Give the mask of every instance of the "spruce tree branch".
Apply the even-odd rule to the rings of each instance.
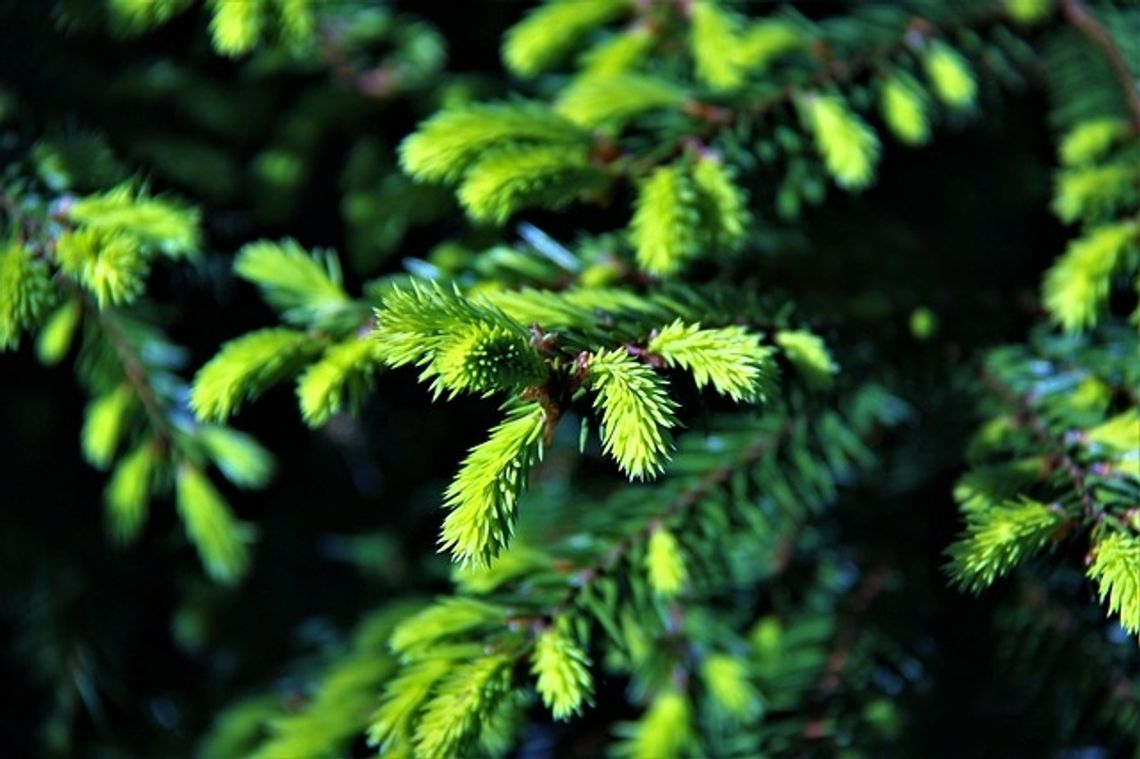
[[[94,316],[100,330],[114,351],[124,372],[124,377],[131,386],[143,407],[159,444],[166,444],[172,440],[172,424],[162,409],[162,404],[147,377],[147,370],[141,358],[131,345],[123,329],[112,312],[98,307],[91,295],[72,279],[61,272],[56,272],[55,278],[79,304],[83,312]],[[10,194],[0,189],[0,208],[21,230],[25,237],[26,244],[34,240],[42,229],[42,222],[22,209]],[[40,242],[34,251],[46,258],[51,256],[55,240],[49,237],[46,243]]]
[[[873,602],[885,588],[888,572],[884,567],[879,567],[866,574],[856,590],[854,604],[839,633],[828,661],[824,676],[819,683],[818,691],[820,696],[826,699],[835,693],[841,683],[843,673],[849,662],[850,653],[856,638],[863,617]]]
[[[161,443],[171,443],[173,427],[168,417],[163,411],[161,401],[149,380],[147,370],[140,356],[131,344],[122,326],[112,311],[99,308],[90,295],[68,277],[59,277],[70,292],[79,302],[83,311],[93,316],[103,335],[114,351],[123,370],[124,376],[142,405],[153,429],[156,439]]]
[[[722,131],[732,129],[741,119],[762,117],[779,107],[794,103],[800,98],[816,90],[849,82],[866,73],[882,69],[892,57],[907,49],[921,49],[925,42],[946,29],[970,29],[998,23],[1007,17],[1005,10],[1000,6],[960,22],[945,25],[945,29],[919,16],[912,17],[900,37],[863,54],[846,60],[835,58],[825,45],[817,45],[813,51],[822,64],[819,70],[797,82],[788,84],[774,95],[734,109],[693,100],[684,104],[681,109],[690,116],[705,123],[705,129],[658,148],[641,159],[623,163],[618,159],[614,161],[617,172],[639,177],[680,154],[696,140],[709,140]]]
[[[880,566],[865,575],[855,591],[854,603],[835,638],[833,647],[827,659],[823,675],[817,687],[817,696],[819,700],[815,717],[804,724],[800,736],[806,740],[819,740],[828,734],[825,711],[827,701],[838,691],[850,660],[850,656],[864,617],[873,602],[885,588],[889,573],[885,567]]]
[[[1020,592],[1020,601],[1033,616],[1034,621],[1057,636],[1060,642],[1057,650],[1071,650],[1082,642],[1080,638],[1082,631],[1086,631],[1073,611],[1052,597],[1046,584],[1036,581],[1030,581]],[[1118,701],[1127,704],[1134,702],[1138,697],[1136,685],[1123,672],[1112,670],[1102,688],[1107,701]]]
[[[561,602],[542,616],[516,616],[511,618],[511,624],[528,626],[537,632],[549,626],[551,620],[575,606],[579,597],[590,587],[592,582],[610,570],[638,544],[647,540],[663,521],[699,503],[709,494],[727,482],[734,471],[751,464],[788,439],[796,429],[807,421],[802,418],[788,418],[777,430],[760,436],[728,463],[705,474],[690,488],[683,491],[670,500],[638,529],[617,542],[596,561],[587,566],[571,570],[576,581],[572,582]],[[672,675],[673,683],[682,690],[687,689],[690,663],[677,663]],[[674,632],[682,626],[685,608],[675,601],[670,605],[669,622]],[[691,651],[686,651],[684,658],[689,661],[698,657]],[[534,644],[532,640],[523,648],[524,653]]]
[[[983,382],[1004,401],[1016,410],[1018,418],[1029,427],[1042,445],[1051,452],[1054,465],[1059,467],[1069,478],[1072,490],[1080,502],[1087,519],[1101,520],[1104,515],[1086,484],[1088,472],[1077,463],[1068,453],[1065,448],[1065,442],[1051,433],[1044,419],[1032,409],[1027,398],[1019,394],[991,373],[987,371],[983,373]]]
[[[1113,70],[1122,89],[1122,94],[1131,113],[1132,129],[1134,133],[1140,133],[1140,91],[1121,50],[1103,24],[1092,14],[1081,0],[1062,0],[1061,4],[1066,21],[1090,40],[1101,52]]]
[[[897,39],[879,46],[862,55],[846,60],[835,58],[826,46],[818,46],[815,52],[824,65],[820,70],[802,82],[786,87],[776,95],[749,105],[744,110],[751,115],[761,115],[778,106],[794,101],[808,91],[848,82],[867,72],[881,70],[892,57],[905,50],[921,50],[927,41],[949,31],[963,31],[1000,23],[1008,18],[1007,10],[998,2],[993,7],[964,20],[951,22],[940,25],[919,16],[913,16]],[[737,111],[733,116],[733,121],[738,115]]]
[[[1134,405],[1140,406],[1140,389],[1134,389],[1122,378],[1115,377],[1110,374],[1103,374],[1096,372],[1093,368],[1083,365],[1069,357],[1050,354],[1046,356],[1057,365],[1071,371],[1087,373],[1106,386],[1111,389],[1112,394]],[[1140,216],[1136,216],[1136,222],[1140,225]]]
[[[699,503],[709,494],[729,480],[733,472],[758,460],[766,453],[786,440],[800,424],[804,423],[803,419],[789,419],[776,431],[761,436],[728,463],[706,473],[690,488],[683,491],[670,500],[639,529],[616,543],[595,562],[587,567],[577,569],[574,574],[582,581],[573,586],[552,616],[572,606],[590,582],[611,569],[640,542],[647,540],[661,522]]]

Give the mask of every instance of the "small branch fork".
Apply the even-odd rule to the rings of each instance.
[[[624,154],[607,144],[607,150],[598,154],[603,165],[613,163],[617,173],[640,176],[704,140],[710,139],[719,131],[730,128],[743,117],[758,118],[781,106],[794,103],[816,91],[855,79],[865,73],[883,69],[892,57],[905,50],[920,50],[943,30],[926,19],[917,16],[910,19],[902,33],[897,39],[848,60],[837,59],[825,44],[816,44],[810,50],[822,64],[819,70],[804,80],[789,84],[773,95],[735,109],[696,101],[689,101],[682,106],[682,112],[705,124],[705,130],[700,134],[683,137],[674,144],[665,146],[642,159],[623,162]],[[997,12],[984,13],[959,24],[949,25],[950,29],[989,25],[1004,18],[1004,11],[999,8]],[[1140,92],[1136,106],[1140,110]],[[1093,24],[1100,25],[1090,17]]]
[[[784,442],[797,427],[798,421],[790,418],[777,430],[758,439],[737,458],[701,477],[693,487],[682,492],[668,502],[638,530],[619,541],[596,562],[575,572],[583,582],[572,589],[559,608],[565,608],[571,605],[574,599],[589,582],[611,568],[641,540],[648,538],[668,518],[701,502],[704,497],[726,482],[734,471],[757,460],[773,448]]]
[[[1026,398],[1018,394],[990,372],[985,372],[982,379],[984,383],[1008,404],[1016,410],[1018,418],[1029,427],[1044,447],[1052,452],[1051,459],[1054,465],[1063,470],[1071,481],[1073,491],[1080,501],[1087,518],[1098,520],[1102,518],[1101,511],[1086,484],[1088,472],[1073,459],[1065,449],[1065,441],[1052,434],[1041,416],[1032,410]]]
[[[54,277],[76,300],[85,314],[92,317],[118,359],[125,379],[139,399],[150,422],[157,444],[164,447],[170,442],[173,430],[169,418],[163,411],[161,402],[148,377],[146,366],[113,311],[100,309],[89,294],[72,279],[57,271]],[[46,259],[54,253],[55,237],[43,222],[20,208],[18,202],[0,189],[0,207],[20,229],[23,235],[22,242],[29,245],[34,253]],[[58,208],[52,212],[53,220],[62,221]]]

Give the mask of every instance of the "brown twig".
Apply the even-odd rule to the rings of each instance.
[[[1062,8],[1065,19],[1098,47],[1113,70],[1123,91],[1126,102],[1131,114],[1132,128],[1135,133],[1140,133],[1140,91],[1122,52],[1102,23],[1095,18],[1081,0],[1062,0]]]
[[[819,684],[818,691],[821,698],[829,698],[838,689],[849,660],[851,650],[856,638],[862,618],[872,603],[881,593],[885,587],[888,576],[887,570],[881,567],[867,574],[857,589],[855,602],[850,614],[836,637],[834,647],[828,659],[824,674]]]
[[[1063,470],[1070,479],[1073,491],[1080,501],[1086,516],[1092,519],[1101,519],[1101,512],[1086,484],[1087,472],[1067,453],[1064,440],[1058,438],[1051,433],[1042,417],[1034,411],[1026,398],[1018,394],[990,372],[984,372],[982,378],[984,383],[1008,404],[1016,410],[1018,416],[1032,431],[1038,439],[1051,453],[1051,459],[1055,465]]]
[[[92,300],[90,295],[69,278],[64,277],[63,283],[77,300],[84,312],[93,316],[105,338],[112,348],[123,370],[124,377],[140,401],[151,424],[157,441],[164,444],[171,440],[172,424],[162,409],[162,405],[155,390],[148,378],[148,372],[139,354],[133,349],[127,336],[113,313],[99,308]]]
[[[773,432],[765,434],[745,449],[741,455],[704,475],[693,487],[682,492],[668,502],[639,529],[616,543],[595,562],[585,567],[578,567],[572,571],[584,581],[572,588],[555,613],[571,606],[592,580],[603,574],[610,569],[639,542],[648,538],[661,522],[699,503],[710,493],[728,481],[734,471],[757,460],[766,453],[786,440],[797,427],[798,421],[790,418],[779,428]]]
[[[141,358],[129,343],[129,339],[113,313],[99,308],[89,293],[70,277],[59,271],[54,277],[76,300],[84,313],[92,315],[107,341],[111,346],[123,370],[124,376],[141,403],[154,431],[156,440],[161,445],[165,445],[171,438],[172,424],[162,409],[161,403],[148,378],[148,372]],[[44,232],[42,222],[21,209],[15,199],[0,190],[0,207],[25,234],[25,245]],[[46,240],[37,240],[36,253],[46,258],[53,254],[55,242],[54,236],[48,235]]]
[[[889,574],[886,568],[880,567],[868,573],[863,579],[856,590],[854,603],[836,636],[817,689],[819,703],[815,716],[804,724],[801,735],[806,740],[820,740],[828,735],[827,723],[824,712],[827,701],[835,694],[842,682],[864,616],[873,602],[885,588]]]

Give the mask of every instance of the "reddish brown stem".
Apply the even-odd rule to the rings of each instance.
[[[1063,470],[1071,481],[1072,488],[1082,505],[1086,516],[1092,519],[1099,519],[1101,515],[1100,510],[1086,485],[1086,473],[1067,452],[1064,441],[1057,438],[1051,433],[1041,416],[1035,413],[1027,400],[987,371],[983,376],[983,381],[1000,397],[1017,411],[1018,416],[1032,431],[1044,447],[1050,451],[1053,464]]]
[[[1099,48],[1111,67],[1122,89],[1126,103],[1131,113],[1132,128],[1134,132],[1140,134],[1140,91],[1123,54],[1105,27],[1092,14],[1081,0],[1062,0],[1062,7],[1065,19]]]
[[[584,581],[572,589],[558,609],[560,611],[572,605],[576,596],[580,595],[591,580],[603,574],[615,565],[617,561],[641,541],[646,539],[663,521],[699,503],[716,488],[727,482],[733,471],[757,460],[774,447],[781,444],[794,430],[797,425],[796,420],[788,420],[779,429],[758,439],[737,458],[705,474],[692,488],[682,492],[665,504],[663,508],[640,529],[616,543],[597,561],[591,565],[577,569],[574,574]]]

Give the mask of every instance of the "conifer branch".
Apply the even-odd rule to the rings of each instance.
[[[592,581],[606,574],[624,559],[637,546],[650,540],[657,530],[659,525],[670,521],[702,502],[704,498],[724,485],[733,473],[758,461],[768,453],[788,440],[803,421],[790,418],[774,431],[762,434],[730,460],[706,473],[665,503],[657,510],[634,532],[628,534],[601,554],[598,560],[583,567],[574,567],[571,571],[575,581],[569,593],[555,609],[555,613],[561,613],[573,607]]]
[[[141,358],[126,336],[113,311],[101,308],[92,300],[92,296],[69,278],[62,278],[70,292],[80,302],[83,312],[94,317],[103,335],[119,360],[124,376],[145,410],[155,436],[160,446],[165,449],[171,438],[172,425],[168,414],[164,412],[156,391],[148,378],[148,372]]]
[[[181,418],[180,382],[169,370],[181,362],[180,351],[145,321],[132,319],[118,307],[138,297],[155,258],[194,259],[200,242],[198,210],[139,191],[127,181],[111,189],[79,197],[65,196],[50,206],[40,197],[29,195],[27,211],[5,193],[4,209],[30,237],[16,252],[33,257],[53,293],[52,304],[64,302],[42,327],[36,349],[45,364],[57,363],[65,355],[81,319],[87,326],[84,352],[76,364],[76,373],[91,394],[81,434],[81,447],[86,460],[97,469],[112,469],[103,494],[111,537],[125,541],[139,534],[152,495],[173,485],[176,504],[190,542],[195,546],[208,576],[222,583],[235,582],[247,569],[252,529],[237,520],[206,474],[206,464],[239,487],[262,487],[273,469],[270,454],[249,437],[223,427],[200,426]],[[16,313],[18,329],[33,329],[40,320]],[[37,284],[25,278],[12,284],[21,291]],[[4,313],[6,330],[12,317]]]
[[[1113,532],[1097,542],[1093,550],[1093,559],[1089,571],[1089,577],[1098,583],[1100,600],[1107,603],[1110,613],[1119,615],[1121,626],[1132,635],[1140,635],[1140,537],[1132,532]]]
[[[889,573],[885,567],[879,567],[867,573],[856,588],[854,602],[850,611],[844,618],[828,654],[823,674],[816,687],[816,696],[819,702],[813,718],[804,723],[800,736],[807,741],[815,741],[827,734],[825,725],[827,704],[838,692],[843,682],[843,677],[852,659],[852,648],[858,639],[859,630],[864,617],[874,602],[886,590]]]
[[[679,139],[675,143],[624,164],[623,168],[632,177],[642,177],[682,152],[692,139],[709,140],[720,132],[732,130],[743,120],[763,118],[775,110],[816,96],[827,89],[851,83],[867,73],[884,70],[891,59],[905,50],[920,50],[939,35],[940,26],[917,16],[911,19],[902,33],[892,43],[880,45],[865,53],[843,59],[832,57],[824,47],[809,48],[819,62],[818,70],[798,82],[786,85],[773,95],[736,107],[712,106],[694,101],[684,103],[683,110],[704,123],[704,127]],[[965,21],[950,24],[949,28],[958,30],[992,25],[1005,19],[1001,10],[990,10]]]
[[[361,734],[386,757],[508,756],[537,716],[586,723],[537,733],[575,754],[601,755],[599,728],[611,728],[611,755],[625,759],[740,756],[909,744],[915,733],[908,690],[943,643],[924,622],[879,625],[884,590],[929,593],[928,577],[864,562],[884,540],[942,528],[895,508],[936,481],[967,400],[991,416],[968,444],[969,468],[953,486],[965,529],[947,551],[950,583],[976,592],[1056,548],[1088,549],[1084,567],[1061,565],[1037,593],[1075,590],[1082,575],[1127,632],[1140,630],[1140,456],[1135,325],[1118,320],[1140,287],[1139,107],[1126,26],[1137,14],[1087,0],[978,0],[965,6],[924,0],[760,9],[734,0],[537,0],[499,47],[509,78],[530,79],[527,101],[483,77],[445,75],[443,36],[397,10],[309,0],[107,0],[85,19],[65,0],[52,0],[64,25],[108,24],[121,41],[185,15],[229,58],[234,78],[194,71],[198,54],[127,75],[116,95],[181,93],[191,122],[169,137],[143,123],[107,134],[154,183],[199,188],[217,253],[235,250],[236,298],[256,291],[275,314],[269,324],[224,343],[188,389],[178,375],[182,351],[143,319],[152,269],[166,259],[201,265],[208,280],[219,257],[200,260],[200,211],[142,191],[97,138],[25,134],[58,115],[21,76],[0,88],[0,151],[27,142],[27,165],[5,169],[0,197],[0,349],[17,349],[28,335],[42,364],[62,362],[83,326],[74,369],[88,396],[79,447],[91,466],[108,472],[103,498],[114,538],[139,535],[152,500],[167,496],[208,577],[233,584],[248,567],[256,530],[228,507],[226,490],[261,486],[273,472],[268,451],[222,422],[281,381],[292,383],[302,420],[313,428],[361,405],[386,370],[415,372],[431,400],[496,397],[500,417],[454,468],[434,516],[413,507],[443,463],[431,450],[439,425],[407,425],[409,408],[385,415],[381,429],[345,422],[328,430],[337,442],[394,439],[423,450],[414,471],[398,472],[407,521],[321,542],[337,560],[364,567],[394,592],[438,592],[440,578],[406,556],[426,518],[440,528],[434,548],[450,556],[454,593],[383,610],[321,660],[292,670],[287,688],[238,703],[218,724],[205,756],[336,756],[360,747]],[[988,254],[966,244],[914,260],[892,249],[912,242],[859,216],[890,200],[893,186],[838,214],[840,235],[792,223],[807,206],[872,186],[889,139],[910,147],[934,142],[936,125],[964,126],[1006,90],[1027,84],[1039,67],[1056,100],[1051,120],[1063,130],[1052,210],[1080,231],[1042,281],[1043,324],[1022,344],[989,349],[990,339],[1021,339],[1007,288],[978,273]],[[1019,597],[997,620],[1014,631],[994,662],[1020,657],[1041,672],[1090,663],[1063,698],[1084,708],[1107,683],[1128,701],[1091,730],[1133,738],[1140,711],[1120,636],[1091,607],[1060,614]],[[339,206],[347,223],[349,258],[284,240],[249,242],[234,236]],[[54,645],[35,623],[29,636],[77,699],[80,647]],[[179,643],[202,646],[214,601],[195,592],[178,613]],[[988,352],[976,398],[956,352],[953,372],[930,356],[949,346]],[[922,425],[878,435],[912,415],[876,378],[914,394]],[[419,127],[373,113],[398,92]],[[536,212],[563,243],[522,222],[516,237],[493,228]],[[299,81],[305,89],[276,120],[259,113]],[[410,225],[436,225],[411,239],[402,274],[392,258]],[[327,136],[352,143],[350,160],[328,165]],[[623,698],[636,717],[616,724],[608,708]],[[598,472],[598,450],[610,462],[633,484]],[[340,204],[323,195],[343,162]],[[878,478],[861,478],[881,451],[889,465]],[[235,180],[252,152],[253,183]],[[34,589],[47,607],[68,595]],[[380,411],[404,404],[384,392]],[[890,559],[924,562],[912,549]],[[576,202],[605,208],[563,213]]]
[[[1089,473],[1076,462],[1066,451],[1065,441],[1054,437],[1044,419],[1034,411],[1027,398],[1018,394],[989,371],[983,373],[983,382],[1016,411],[1018,419],[1028,426],[1045,449],[1050,452],[1054,465],[1063,470],[1069,479],[1072,490],[1082,505],[1086,518],[1099,520],[1102,516],[1101,508],[1086,485],[1086,480]]]
[[[819,696],[824,699],[829,698],[836,693],[841,683],[843,674],[850,661],[851,646],[855,642],[860,622],[876,598],[886,589],[889,572],[884,566],[873,569],[864,576],[856,589],[854,601],[852,607],[835,639],[835,643],[829,656],[825,674],[818,687]]]
[[[1131,115],[1132,128],[1133,134],[1140,134],[1140,90],[1130,68],[1119,47],[1106,29],[1081,0],[1061,0],[1061,5],[1065,19],[1085,36],[1098,48],[1109,63],[1118,81],[1122,93]]]

